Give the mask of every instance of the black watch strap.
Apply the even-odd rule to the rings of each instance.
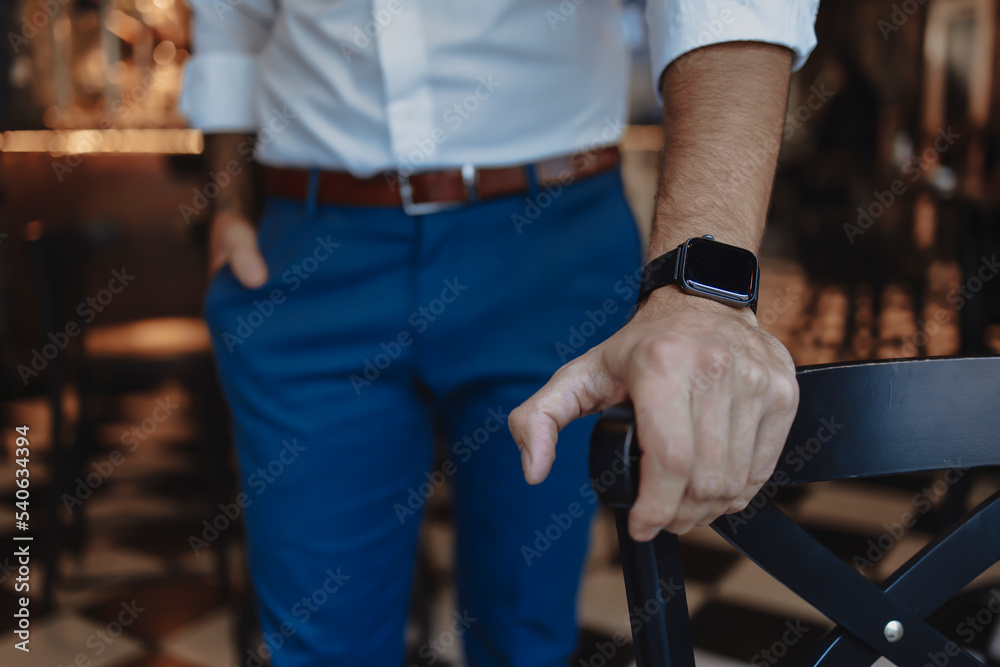
[[[676,270],[677,258],[680,248],[678,247],[664,254],[649,262],[643,271],[639,291],[637,306],[642,304],[655,289],[676,283]]]

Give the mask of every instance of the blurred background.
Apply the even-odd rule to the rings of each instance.
[[[256,633],[245,571],[226,407],[216,387],[207,331],[199,318],[205,280],[208,167],[202,159],[203,138],[175,111],[189,51],[188,10],[183,0],[6,0],[0,4],[0,403],[0,632],[0,665],[143,667],[254,666],[266,662],[267,647]],[[821,5],[817,26],[819,46],[793,80],[762,265],[759,321],[787,345],[799,365],[863,359],[1000,353],[1000,186],[1000,54],[996,0],[842,0]],[[947,483],[926,475],[787,491],[781,502],[805,527],[878,582],[965,508],[998,490],[1000,477],[984,472]],[[683,539],[699,665],[790,664],[830,626],[820,614],[742,559],[708,529],[698,529]],[[602,513],[595,522],[580,608],[584,628],[574,666],[630,665],[631,648],[607,643],[629,627],[613,521]],[[649,75],[643,4],[628,1],[622,26],[634,51],[631,122],[623,141],[625,183],[637,218],[648,225],[661,132]],[[451,526],[447,491],[434,495],[426,513],[408,636],[413,652],[409,665],[432,664],[418,649],[443,634],[451,617]],[[940,630],[971,650],[1000,659],[1000,641],[992,618],[970,636],[959,631],[961,619],[981,609],[1000,581],[1000,572],[989,571],[933,617]],[[31,536],[31,654],[13,649],[18,576],[13,535]],[[15,427],[28,424],[31,446],[30,522],[26,531],[16,525]],[[916,527],[889,540],[886,526],[925,503]],[[459,643],[441,641],[434,664],[463,665]],[[791,644],[781,639],[791,623],[806,630]]]

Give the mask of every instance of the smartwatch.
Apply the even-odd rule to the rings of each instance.
[[[651,261],[645,268],[640,286],[638,304],[643,303],[653,290],[669,285],[677,285],[684,293],[714,300],[738,308],[750,308],[756,315],[759,277],[759,264],[756,256],[748,250],[716,241],[709,234],[701,237],[692,237],[673,250]]]

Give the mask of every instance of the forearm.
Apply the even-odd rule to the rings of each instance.
[[[216,133],[205,135],[205,152],[210,171],[216,175],[223,174],[228,175],[228,181],[220,190],[218,197],[214,201],[215,214],[224,211],[255,220],[257,205],[255,193],[256,175],[253,154],[253,136],[245,133]]]
[[[510,428],[520,448],[526,480],[534,484],[545,478],[554,459],[558,431],[574,420],[629,398],[635,408],[637,437],[643,444],[639,496],[629,515],[629,532],[636,540],[649,540],[662,529],[683,534],[697,524],[708,524],[723,513],[742,510],[771,476],[795,415],[799,393],[792,358],[778,340],[758,327],[752,309],[735,307],[672,289],[655,289],[633,318],[613,336],[561,368],[542,389],[510,413]],[[663,79],[665,137],[649,254],[654,259],[694,236],[710,234],[722,242],[756,251],[760,245],[781,136],[793,52],[788,48],[756,42],[727,42],[690,51],[667,67]],[[675,0],[650,0],[649,6],[659,15],[650,25],[668,36],[685,27],[670,17],[688,14],[687,24],[697,25],[698,13],[675,11],[682,3]],[[784,4],[756,3],[758,14],[775,13],[759,25],[779,25]],[[804,51],[812,47],[804,30],[795,38],[775,30]],[[793,16],[801,23],[809,0],[795,0],[799,11]]]
[[[762,236],[781,138],[791,65],[792,52],[784,47],[754,42],[734,42],[710,46],[690,52],[667,67],[663,79],[665,136],[649,252],[650,260],[670,250],[692,236],[712,234],[717,240],[757,251]]]

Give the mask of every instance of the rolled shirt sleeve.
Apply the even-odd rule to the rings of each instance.
[[[192,127],[208,132],[253,132],[259,128],[253,104],[257,85],[258,55],[267,42],[275,13],[275,0],[243,0],[237,3],[219,2],[215,0],[188,0],[192,10],[192,32],[193,54],[186,67],[180,109]]]
[[[816,44],[814,25],[820,0],[649,0],[646,8],[654,89],[662,104],[661,76],[668,65],[683,54],[706,45],[737,41],[757,41],[785,46],[793,51],[793,71],[801,67]]]

